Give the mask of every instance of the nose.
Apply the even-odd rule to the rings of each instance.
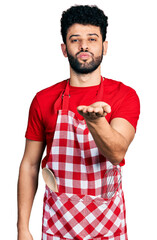
[[[84,40],[80,41],[80,47],[79,45],[80,49],[80,50],[84,51],[88,50],[88,42]]]

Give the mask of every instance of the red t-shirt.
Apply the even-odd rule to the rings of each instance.
[[[26,138],[31,140],[40,141],[46,141],[47,147],[47,152],[49,152],[52,144],[57,118],[57,110],[61,109],[62,100],[61,95],[62,92],[65,88],[67,80],[58,83],[37,93],[32,102],[30,107],[28,123],[26,134]],[[104,92],[102,101],[108,103],[111,107],[111,113],[107,114],[106,118],[109,123],[114,118],[118,117],[123,118],[130,122],[136,130],[137,122],[139,117],[140,111],[140,106],[139,99],[135,91],[131,88],[127,86],[120,82],[105,78],[103,82]],[[95,102],[95,98],[100,85],[95,86],[87,87],[76,87],[70,86],[70,94],[69,109],[76,114],[79,119],[84,119],[77,111],[77,107],[80,105],[89,105]],[[56,101],[60,103],[56,105]],[[123,161],[122,165],[125,163]],[[57,100],[59,97],[59,101]]]

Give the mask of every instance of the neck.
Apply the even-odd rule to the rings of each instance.
[[[101,81],[101,70],[100,65],[96,70],[91,73],[87,74],[79,74],[75,72],[74,72],[72,68],[70,68],[70,85],[72,86],[81,87],[85,87],[99,85]]]

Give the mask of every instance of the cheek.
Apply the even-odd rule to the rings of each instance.
[[[94,49],[96,50],[93,52],[95,52],[94,55],[97,56],[101,56],[103,52],[103,48],[100,48],[100,46]]]
[[[72,45],[74,46],[69,46],[67,45],[66,51],[67,50],[69,54],[73,55],[77,54],[78,50],[77,50],[76,46]]]

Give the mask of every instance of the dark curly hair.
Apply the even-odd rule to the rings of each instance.
[[[63,40],[63,41],[66,45],[66,40],[67,32],[69,27],[76,23],[85,25],[89,25],[88,24],[100,27],[100,29],[102,36],[104,42],[106,38],[106,37],[108,22],[108,18],[101,9],[100,9],[95,5],[91,6],[87,5],[77,5],[73,6],[62,13],[61,24],[61,33]]]

